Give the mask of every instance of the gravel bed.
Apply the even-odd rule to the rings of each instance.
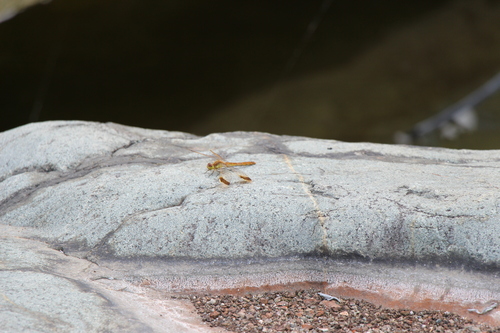
[[[239,296],[227,295],[193,295],[189,298],[204,321],[213,327],[221,327],[229,331],[238,332],[385,332],[444,332],[448,333],[463,332],[500,332],[500,328],[495,328],[477,323],[453,313],[440,311],[421,311],[386,309],[365,301],[352,299],[327,300],[318,294],[319,290],[302,290],[298,291],[272,292]]]

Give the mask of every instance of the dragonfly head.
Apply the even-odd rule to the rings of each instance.
[[[207,169],[212,170],[220,169],[221,168],[225,166],[225,165],[222,161],[218,160],[207,164]]]

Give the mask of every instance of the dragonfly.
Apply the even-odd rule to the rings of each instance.
[[[251,178],[241,171],[232,167],[241,166],[246,166],[255,165],[255,162],[228,162],[223,159],[220,155],[211,150],[209,151],[214,155],[209,155],[192,150],[190,150],[196,153],[209,157],[214,157],[218,159],[213,162],[207,164],[207,170],[214,171],[218,172],[220,182],[226,185],[230,185],[232,180],[232,179],[241,180],[248,182],[252,182]]]

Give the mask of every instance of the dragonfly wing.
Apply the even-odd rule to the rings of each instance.
[[[251,178],[249,177],[243,172],[237,169],[229,167],[225,167],[225,168],[218,169],[219,175],[219,181],[227,185],[230,185],[230,183],[237,182],[250,182]]]

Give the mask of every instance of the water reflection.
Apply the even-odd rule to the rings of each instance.
[[[409,130],[417,123],[430,117],[475,89],[500,69],[500,2],[426,1],[408,3],[395,0],[365,1],[361,7],[358,3],[323,0],[275,2],[187,2],[178,0],[165,2],[129,0],[117,2],[57,0],[46,5],[34,7],[0,25],[0,81],[2,120],[2,131],[35,120],[74,119],[116,122],[141,127],[186,131],[201,135],[221,131],[249,130],[343,140],[393,143],[393,134],[398,130]],[[422,144],[451,146],[461,148],[500,148],[499,99],[493,96],[474,110],[455,119],[455,123],[462,124],[466,116],[477,116],[477,129],[473,134],[461,135],[455,140],[431,140]],[[455,125],[442,128],[443,136],[452,137],[462,130]]]
[[[500,86],[500,73],[499,73],[480,87],[455,104],[450,106],[437,114],[417,124],[408,132],[396,132],[394,138],[395,142],[401,144],[412,144],[439,145],[438,135],[441,140],[457,140],[461,135],[475,132],[478,128],[479,117],[475,109],[480,104],[495,94],[499,94]],[[500,121],[496,124],[500,129]]]

